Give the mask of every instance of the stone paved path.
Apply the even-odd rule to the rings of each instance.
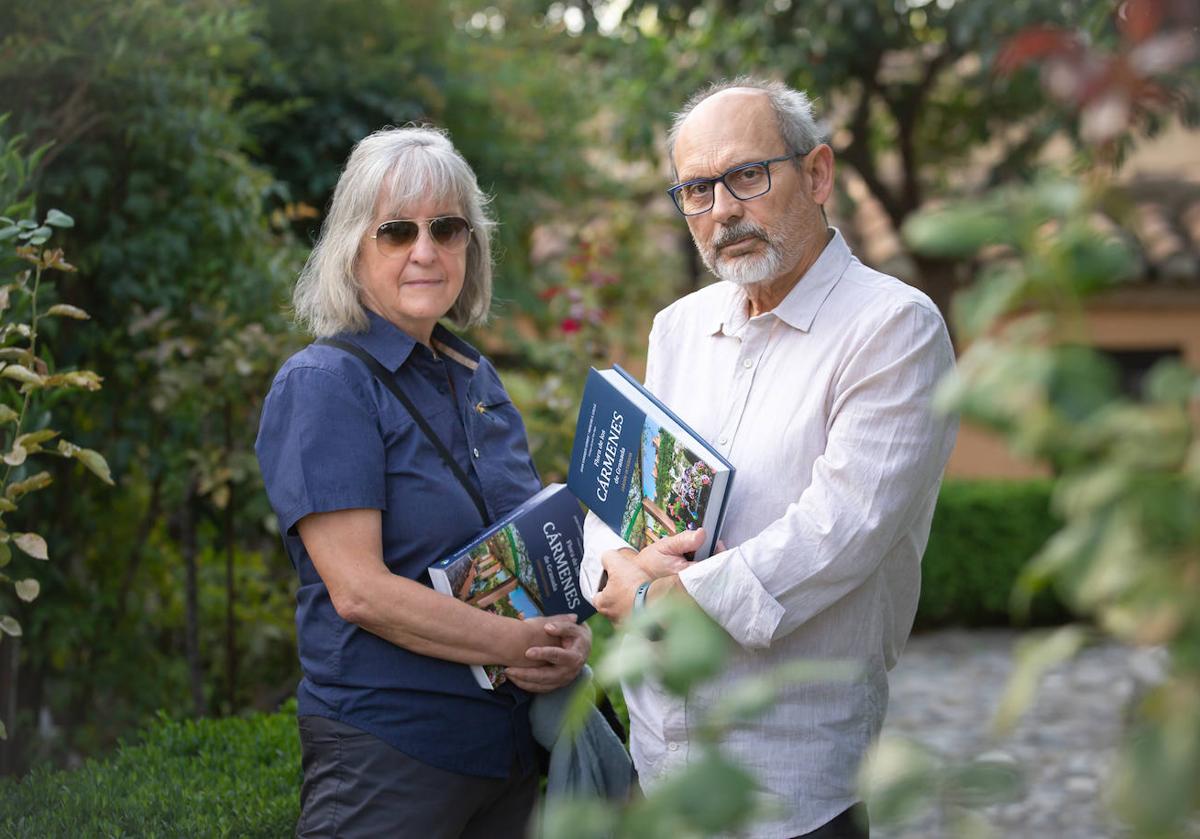
[[[999,751],[1016,759],[1025,769],[1028,786],[1024,799],[1017,803],[994,806],[981,810],[997,836],[1036,839],[1115,839],[1129,835],[1108,820],[1100,796],[1125,709],[1138,678],[1150,678],[1158,662],[1151,655],[1114,645],[1089,648],[1074,660],[1051,671],[1044,677],[1037,701],[1008,738],[992,742],[987,731],[1011,667],[1011,650],[1019,634],[1002,630],[981,631],[946,631],[914,635],[891,677],[891,698],[884,731],[918,740],[945,757],[967,758],[988,751]],[[934,839],[952,835],[937,814],[927,812],[901,827],[872,829],[873,839]]]

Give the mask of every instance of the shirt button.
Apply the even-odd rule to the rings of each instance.
[[[718,443],[723,446],[727,444],[728,442],[728,438],[724,436],[723,436],[719,438]]]
[[[475,458],[479,458],[480,454],[479,449],[476,447],[472,449],[473,455]]]
[[[677,751],[679,747],[679,744],[675,742],[670,742],[668,745],[668,749],[673,752]]]
[[[754,360],[747,358],[742,363],[744,368],[749,369],[754,366]]]

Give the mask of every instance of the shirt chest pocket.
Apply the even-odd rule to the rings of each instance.
[[[472,399],[468,422],[471,428],[472,436],[480,445],[505,444],[514,431],[523,438],[524,434],[519,415],[509,396],[497,379],[489,375],[473,389],[471,395]]]
[[[472,449],[477,472],[485,485],[503,494],[520,488],[518,494],[526,494],[530,487],[537,488],[539,483],[530,458],[524,423],[514,404],[493,372],[472,388],[472,399],[467,421],[469,425]]]

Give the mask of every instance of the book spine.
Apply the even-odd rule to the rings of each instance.
[[[614,363],[613,369],[635,387],[651,401],[667,416],[698,441],[705,444],[705,449],[712,457],[730,470],[734,469],[733,465],[718,451],[709,444],[704,437],[699,434],[631,374],[619,365]]]

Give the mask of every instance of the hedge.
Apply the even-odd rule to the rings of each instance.
[[[125,745],[105,760],[89,760],[73,771],[36,770],[21,780],[0,780],[0,837],[172,837],[290,837],[297,819],[300,778],[300,751],[293,704],[283,712],[217,720],[156,721],[145,731],[137,745]]]
[[[1051,481],[947,481],[943,486],[934,518],[928,545],[922,564],[922,588],[916,621],[918,629],[945,626],[1006,626],[1011,624],[1010,606],[1012,590],[1022,568],[1059,526],[1050,510]],[[1031,612],[1031,623],[1052,623],[1067,620],[1068,612],[1050,592],[1036,597]]]

